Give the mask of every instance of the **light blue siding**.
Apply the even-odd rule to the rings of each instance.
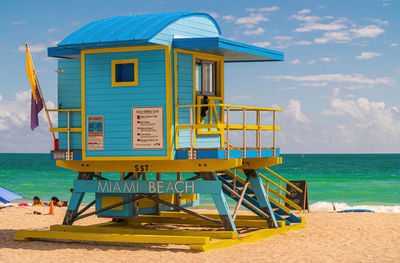
[[[193,105],[193,56],[190,54],[177,53],[178,69],[178,105]],[[220,147],[221,144],[220,135],[198,135],[196,138],[196,148],[205,148]],[[190,148],[190,130],[182,130],[179,132],[178,143],[178,148]],[[182,125],[183,124],[190,124],[190,115],[189,108],[180,108],[178,114],[178,123]]]
[[[63,104],[58,108],[63,109],[81,109],[81,59],[58,59],[58,70],[64,70],[58,73],[58,105]],[[81,133],[71,133],[70,142],[71,149],[81,149]],[[81,112],[71,112],[70,117],[70,123],[71,127],[81,127]],[[58,112],[58,127],[63,128],[67,127],[67,112]],[[67,133],[59,133],[59,148],[63,150],[67,149]]]
[[[182,18],[170,24],[151,39],[150,38],[150,42],[164,45],[168,45],[172,42],[174,35],[180,36],[191,37],[193,38],[198,37],[219,37],[220,35],[215,25],[209,18],[202,16],[191,16]]]
[[[85,90],[86,118],[90,115],[99,115],[104,116],[104,151],[86,151],[87,156],[167,156],[166,118],[166,83],[165,60],[165,50],[160,50],[121,52],[94,54],[89,54],[85,55]],[[144,107],[147,106],[153,107],[160,106],[164,107],[164,149],[143,150],[133,149],[132,144],[132,107]],[[138,86],[112,87],[111,80],[111,61],[118,59],[138,59]]]

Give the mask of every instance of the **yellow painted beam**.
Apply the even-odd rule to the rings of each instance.
[[[218,227],[222,227],[222,225],[218,225],[209,221],[203,220],[204,219],[190,218],[163,217],[148,215],[142,215],[136,219],[128,219],[127,222],[135,224],[138,222],[143,223],[168,223],[173,224],[194,225],[203,226]],[[259,219],[261,220],[235,220],[236,227],[264,227],[262,228],[268,227],[267,221]]]
[[[302,222],[298,224],[293,225],[280,228],[270,229],[263,229],[252,232],[247,233],[243,235],[238,239],[234,240],[218,240],[212,241],[208,244],[204,245],[191,245],[190,248],[191,250],[206,251],[234,246],[235,245],[243,243],[252,243],[264,239],[283,233],[287,232],[291,230],[299,230],[305,227],[305,221],[303,216],[302,218]]]
[[[68,128],[50,128],[50,132],[68,132]],[[82,129],[80,128],[70,128],[70,132],[82,132]]]
[[[103,172],[127,172],[125,171],[140,172],[191,172],[212,171],[233,169],[242,165],[242,158],[233,158],[231,159],[207,159],[185,160],[118,160],[118,159],[91,161],[82,161],[78,160],[70,161],[66,161],[60,160],[56,161],[57,166],[79,172],[90,172],[94,171]],[[141,157],[145,159],[150,157]],[[119,157],[122,159],[125,157]],[[136,167],[138,170],[135,171]]]
[[[291,213],[290,209],[283,205],[277,201],[272,197],[268,195],[268,200],[272,203],[280,208],[286,212],[290,214]],[[244,186],[245,183],[245,180],[239,176],[236,176],[237,180],[241,182]],[[230,171],[224,171],[228,174],[233,178],[233,173]],[[251,185],[249,185],[248,188],[251,189],[252,189]],[[244,174],[243,170],[241,170],[241,173]],[[265,188],[265,184],[263,184],[264,186]],[[271,190],[271,188],[268,189]],[[238,173],[237,175],[239,175]]]
[[[301,193],[302,193],[302,190],[295,185],[288,181],[287,180],[276,173],[272,171],[272,170],[267,167],[263,168],[270,173],[274,175],[278,178],[280,179],[291,186],[291,187],[295,189]]]
[[[167,217],[184,218],[197,218],[193,215],[192,215],[182,212],[178,212],[162,211],[161,214],[161,216]],[[236,219],[241,220],[260,220],[260,217],[256,215],[238,215],[237,214]],[[220,219],[220,216],[217,214],[206,213],[202,213],[200,214],[214,219]]]
[[[76,111],[81,111],[81,109],[48,109],[48,111],[57,112],[69,112],[67,111],[71,112]]]
[[[191,244],[204,245],[209,243],[211,237],[185,236],[149,235],[125,234],[110,234],[88,233],[72,232],[50,231],[34,231],[17,230],[16,233],[16,242],[19,238],[38,239],[66,240],[85,241],[110,242],[137,243],[144,243],[167,244]]]
[[[237,239],[237,231],[213,231],[179,230],[168,230],[146,229],[139,228],[113,227],[107,227],[85,226],[61,225],[52,225],[50,228],[51,231],[72,232],[96,233],[113,234],[124,234],[145,235],[168,236],[196,236],[209,237],[215,239]]]
[[[271,166],[277,165],[282,163],[282,157],[266,157],[264,158],[247,158],[243,159],[242,169],[259,169]]]

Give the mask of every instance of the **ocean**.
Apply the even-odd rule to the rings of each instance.
[[[370,208],[382,212],[400,212],[400,154],[283,154],[283,165],[271,167],[272,170],[289,180],[307,180],[309,193],[309,199],[312,211],[331,211],[334,205],[336,209],[359,208]],[[56,166],[55,161],[50,160],[49,154],[18,154],[0,153],[0,185],[24,197],[24,199],[14,201],[14,203],[31,202],[34,196],[38,196],[44,201],[49,201],[52,196],[56,196],[61,200],[70,200],[70,190],[73,186],[73,180],[77,178],[77,173]],[[201,206],[209,208],[213,206],[211,197],[203,195],[200,200]],[[163,174],[162,179],[175,179],[175,174]],[[82,202],[87,203],[93,200],[93,195],[88,194]],[[119,179],[119,173],[107,174],[107,178]],[[192,176],[184,173],[183,178]],[[150,179],[154,175],[147,175]],[[230,206],[234,204],[228,200]]]

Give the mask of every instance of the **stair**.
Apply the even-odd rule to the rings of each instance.
[[[294,223],[301,223],[301,219],[292,213],[289,208],[280,203],[272,197],[268,195],[269,200],[276,220],[284,221],[288,226]],[[240,196],[244,187],[246,177],[242,174],[238,172],[236,174],[236,189],[233,189],[233,179],[234,175],[232,171],[226,170],[228,171],[220,171],[216,174],[220,175],[217,177],[220,181],[231,189],[236,191]],[[261,208],[256,198],[255,194],[251,188],[251,185],[249,185],[244,196],[244,200],[245,199],[258,208]],[[286,202],[292,202],[285,197],[281,195],[273,189],[269,187],[267,190],[275,196],[277,196]],[[238,201],[238,198],[231,195],[227,190],[223,189],[224,193],[236,201]],[[246,204],[242,203],[245,207],[261,217],[263,217],[259,214]],[[296,205],[298,209],[302,209]]]

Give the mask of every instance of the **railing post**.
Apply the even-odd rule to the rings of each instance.
[[[276,111],[273,111],[273,144],[272,153],[272,157],[275,157],[276,140]]]
[[[67,155],[66,160],[70,160],[71,159],[70,156],[70,111],[67,111]]]
[[[226,124],[226,132],[227,136],[226,140],[227,142],[226,159],[229,159],[230,144],[229,129],[229,107],[227,107]]]
[[[257,157],[260,158],[261,156],[261,111],[259,110],[257,110],[257,128],[256,141],[257,153]]]
[[[282,181],[280,178],[279,183],[280,187],[283,187],[282,186]],[[282,192],[281,188],[279,188],[279,193],[282,197]],[[281,203],[281,199],[279,197],[279,203]]]
[[[190,109],[190,148],[189,159],[193,159],[193,109],[192,107],[188,108]]]
[[[246,158],[246,110],[244,107],[243,112],[243,150],[242,157],[245,158]]]

